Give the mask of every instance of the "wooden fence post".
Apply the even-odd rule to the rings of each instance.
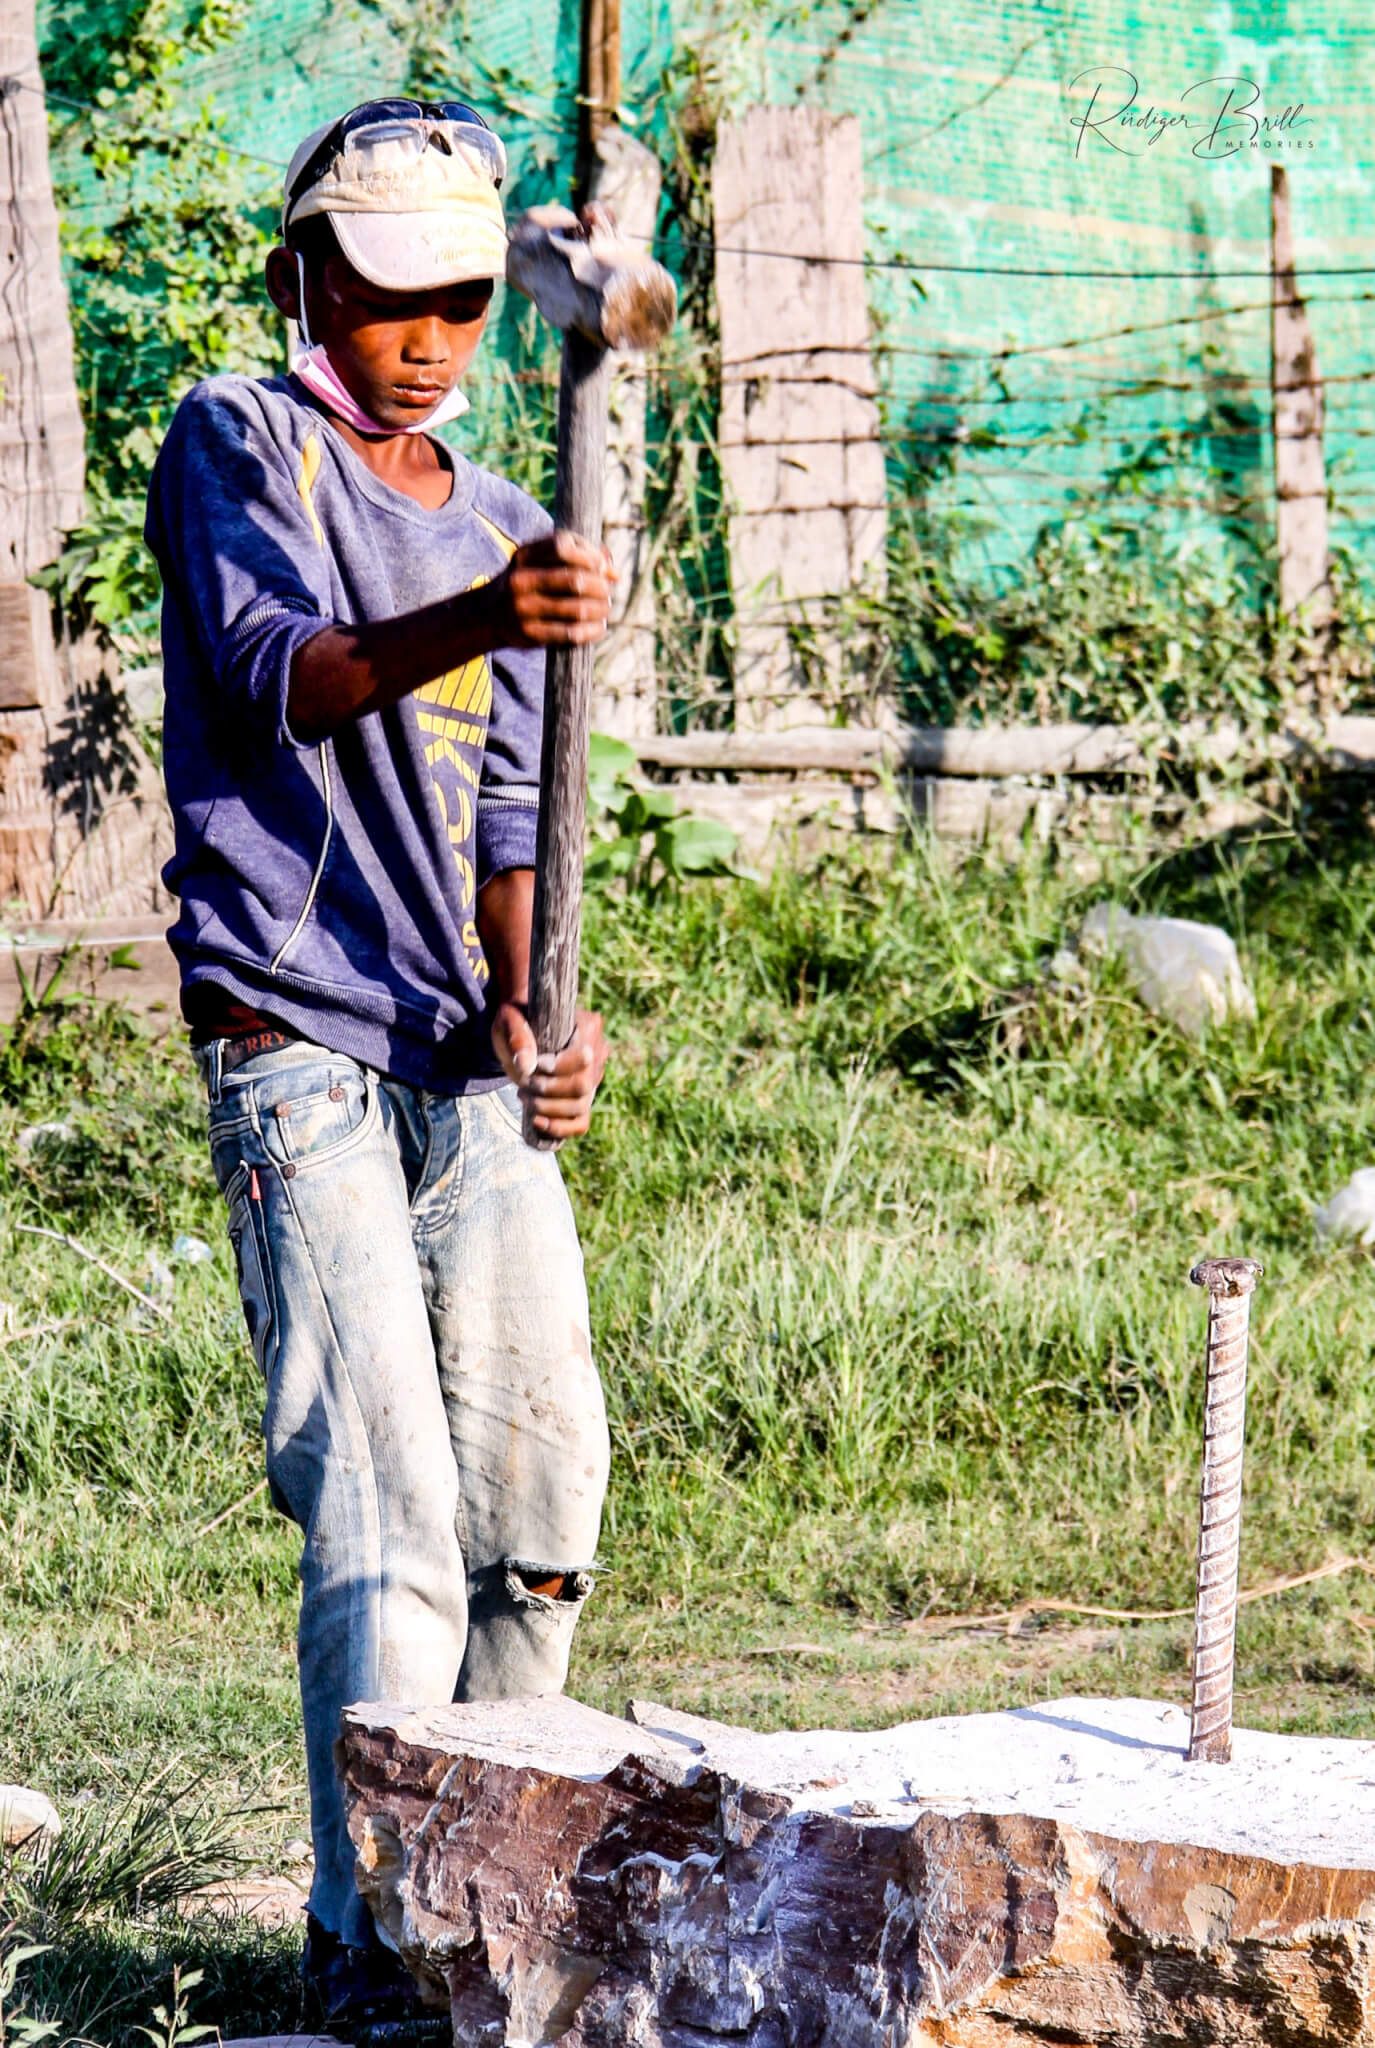
[[[1296,284],[1292,216],[1287,170],[1276,164],[1271,169],[1272,294],[1272,384],[1277,536],[1281,611],[1301,615],[1308,626],[1317,630],[1331,622],[1333,606],[1328,557],[1327,494],[1323,449],[1323,392],[1309,318]]]
[[[629,739],[656,731],[655,602],[645,521],[647,402],[647,374],[642,357],[613,356],[603,533],[619,576],[613,593],[612,632],[597,662],[592,703],[592,729]],[[648,253],[656,227],[662,170],[653,152],[614,123],[603,128],[595,143],[589,196],[611,206],[622,238]]]
[[[47,599],[26,580],[57,558],[64,529],[81,518],[84,446],[48,161],[46,114],[38,63],[32,0],[0,0],[0,266],[6,282],[0,310],[0,629],[6,638],[0,686],[0,915],[8,902],[43,909],[57,881],[56,822],[48,772],[49,742],[61,720],[68,692],[54,649]]]
[[[594,197],[597,160],[596,145],[603,130],[616,122],[621,95],[621,0],[582,0],[577,181],[578,198]]]
[[[729,544],[736,619],[735,708],[737,727],[759,729],[824,720],[825,706],[808,698],[788,634],[788,621],[806,616],[809,601],[882,577],[886,538],[885,475],[869,347],[864,254],[860,128],[855,117],[836,118],[816,107],[760,107],[719,129],[713,175],[716,283],[721,335],[721,441],[723,474],[730,507]],[[839,652],[821,647],[826,665]]]
[[[56,915],[152,912],[167,901],[158,872],[170,849],[171,832],[157,772],[121,730],[115,657],[92,634],[55,646],[48,596],[27,580],[58,558],[65,530],[79,523],[82,511],[84,443],[48,158],[46,113],[36,45],[33,0],[0,0],[0,411],[0,885],[0,922],[15,914],[23,923]]]

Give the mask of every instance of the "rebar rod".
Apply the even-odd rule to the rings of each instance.
[[[1230,1762],[1250,1297],[1263,1270],[1258,1262],[1240,1257],[1205,1260],[1192,1269],[1189,1280],[1209,1291],[1203,1463],[1201,1490],[1193,1662],[1190,1761]]]

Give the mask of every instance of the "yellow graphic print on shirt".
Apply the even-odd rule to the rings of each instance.
[[[301,466],[297,484],[297,490],[310,521],[316,542],[323,549],[325,545],[325,536],[313,500],[313,487],[321,466],[322,457],[318,437],[312,432],[306,438],[301,453]]]
[[[475,822],[483,756],[492,703],[492,677],[486,658],[479,657],[427,684],[412,694],[439,813],[457,870],[462,915],[461,940],[470,966],[478,982],[488,979],[489,971],[475,925]],[[508,561],[516,545],[479,513],[473,515],[499,545]],[[468,587],[477,588],[490,579],[481,575]]]

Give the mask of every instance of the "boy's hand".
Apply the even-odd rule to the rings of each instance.
[[[491,588],[507,616],[511,647],[579,645],[601,640],[608,627],[612,583],[617,579],[609,551],[565,529],[517,549],[503,575]]]
[[[594,1097],[604,1071],[608,1053],[601,1014],[578,1011],[572,1041],[558,1055],[540,1055],[523,1005],[508,1001],[499,1005],[491,1026],[492,1044],[509,1079],[517,1085],[523,1100],[534,1106],[534,1127],[557,1140],[584,1134],[588,1130]]]

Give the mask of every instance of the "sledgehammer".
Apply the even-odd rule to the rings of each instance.
[[[601,544],[611,351],[644,351],[664,339],[676,313],[676,288],[667,270],[617,240],[606,209],[587,207],[580,216],[558,206],[534,207],[518,221],[509,242],[506,276],[564,336],[558,415],[554,524]],[[547,657],[533,916],[529,1017],[539,1052],[557,1052],[566,1046],[574,1032],[578,983],[590,701],[596,647],[582,645],[551,649]],[[538,1149],[554,1149],[559,1141],[534,1130],[528,1104],[524,1124],[525,1142]]]

